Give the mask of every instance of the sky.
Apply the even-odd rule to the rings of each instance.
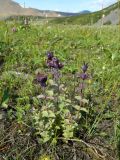
[[[36,8],[42,10],[52,10],[56,11],[71,12],[79,12],[85,10],[96,11],[102,9],[102,3],[104,8],[118,1],[116,0],[13,0],[17,2],[22,6],[24,6],[24,3],[25,1],[25,5],[28,9],[28,7]]]

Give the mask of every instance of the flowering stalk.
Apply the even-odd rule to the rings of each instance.
[[[46,98],[45,89],[47,85],[46,83],[47,81],[47,76],[43,74],[39,73],[38,73],[36,77],[36,80],[39,85],[40,83],[40,86],[42,87],[43,95],[45,96],[45,100]]]
[[[88,78],[87,69],[88,71],[88,63],[85,63],[84,61],[84,63],[81,69],[82,69],[82,72],[78,77],[82,79],[82,83],[81,81],[79,88],[80,88],[80,96],[83,100],[84,96],[84,94],[85,82]],[[82,105],[84,103],[81,102],[80,104]]]
[[[53,52],[47,52],[47,65],[51,70],[54,80],[57,85],[57,94],[58,92],[57,96],[56,100],[57,98],[56,102],[57,100],[57,106],[59,102],[59,98],[60,92],[59,90],[60,84],[59,80],[60,82],[60,71],[63,67],[64,66],[59,60],[57,57],[54,57]]]
[[[72,72],[73,85],[73,90],[71,95],[71,99],[74,99],[74,97],[76,90],[76,72],[75,68]]]

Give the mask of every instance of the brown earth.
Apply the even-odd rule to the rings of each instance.
[[[37,9],[31,8],[24,8],[17,3],[11,0],[0,0],[0,17],[5,17],[12,16],[16,15],[15,16],[23,15],[36,16],[40,16],[45,17],[47,13],[47,17],[58,17],[59,15],[57,12],[53,11],[42,11]]]

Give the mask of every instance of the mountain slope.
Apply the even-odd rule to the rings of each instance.
[[[17,3],[10,0],[0,0],[0,16],[2,16],[13,15],[17,13],[18,14],[20,14],[21,10],[22,12],[22,7],[17,4]]]
[[[110,24],[114,25],[119,24],[119,19],[120,21],[119,17],[120,19],[119,15],[120,17],[120,9],[116,9],[112,11],[109,13],[109,14],[102,18],[98,20],[95,24],[95,25],[99,25],[98,26],[102,24],[106,25],[104,24]]]
[[[85,14],[77,16],[71,17],[66,17],[56,18],[49,23],[64,24],[74,24],[85,25],[89,25],[93,24],[100,25],[103,20],[104,25],[105,23],[106,25],[108,21],[112,24],[118,24],[119,22],[120,9],[119,5],[120,6],[119,2],[116,3],[102,10],[92,13]],[[104,16],[104,20],[102,19],[103,13],[105,17]]]
[[[60,12],[45,10],[40,10],[32,8],[24,8],[22,7],[17,3],[11,0],[0,0],[0,17],[16,16],[24,15],[29,16],[34,16],[47,17],[45,16],[50,17],[59,17],[74,16],[87,13],[90,13],[90,11],[83,11],[78,13],[74,13]]]
[[[45,11],[37,10],[39,9],[28,8],[24,8],[22,7],[17,3],[11,0],[0,0],[0,17],[5,17],[12,16],[16,15],[15,16],[24,15],[28,16],[26,15],[33,16],[40,16],[44,17],[45,15]],[[53,11],[46,11],[47,16],[50,17],[58,17],[58,13],[57,13]]]
[[[67,17],[72,16],[78,16],[79,15],[91,13],[89,10],[84,10],[82,11],[77,13],[65,12],[56,12],[63,16]]]

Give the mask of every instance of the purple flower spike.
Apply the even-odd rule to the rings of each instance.
[[[41,82],[41,84],[40,82],[41,87],[46,87],[47,86],[46,83]]]
[[[80,77],[81,77],[82,80],[84,80],[88,79],[88,74],[84,73],[82,73]]]
[[[57,64],[59,63],[59,62],[58,58],[54,57],[53,56],[52,61]]]
[[[47,66],[50,68],[58,69],[62,69],[64,65],[61,63],[60,63],[58,58],[56,57],[54,57],[53,52],[49,52],[51,51],[47,52]]]
[[[85,73],[87,71],[88,67],[88,63],[85,63],[84,61],[84,65],[82,67],[82,71]]]
[[[53,56],[54,58],[53,52],[47,52],[47,56],[48,60],[52,60]]]
[[[47,60],[47,66],[51,68],[55,68],[55,65],[53,61]]]
[[[60,63],[58,58],[54,57],[53,56],[52,60],[49,60],[48,58],[47,62],[47,66],[51,68],[60,69],[62,69],[64,65],[61,63]]]
[[[43,74],[38,73],[36,79],[39,84],[43,87],[46,87],[47,76]]]

